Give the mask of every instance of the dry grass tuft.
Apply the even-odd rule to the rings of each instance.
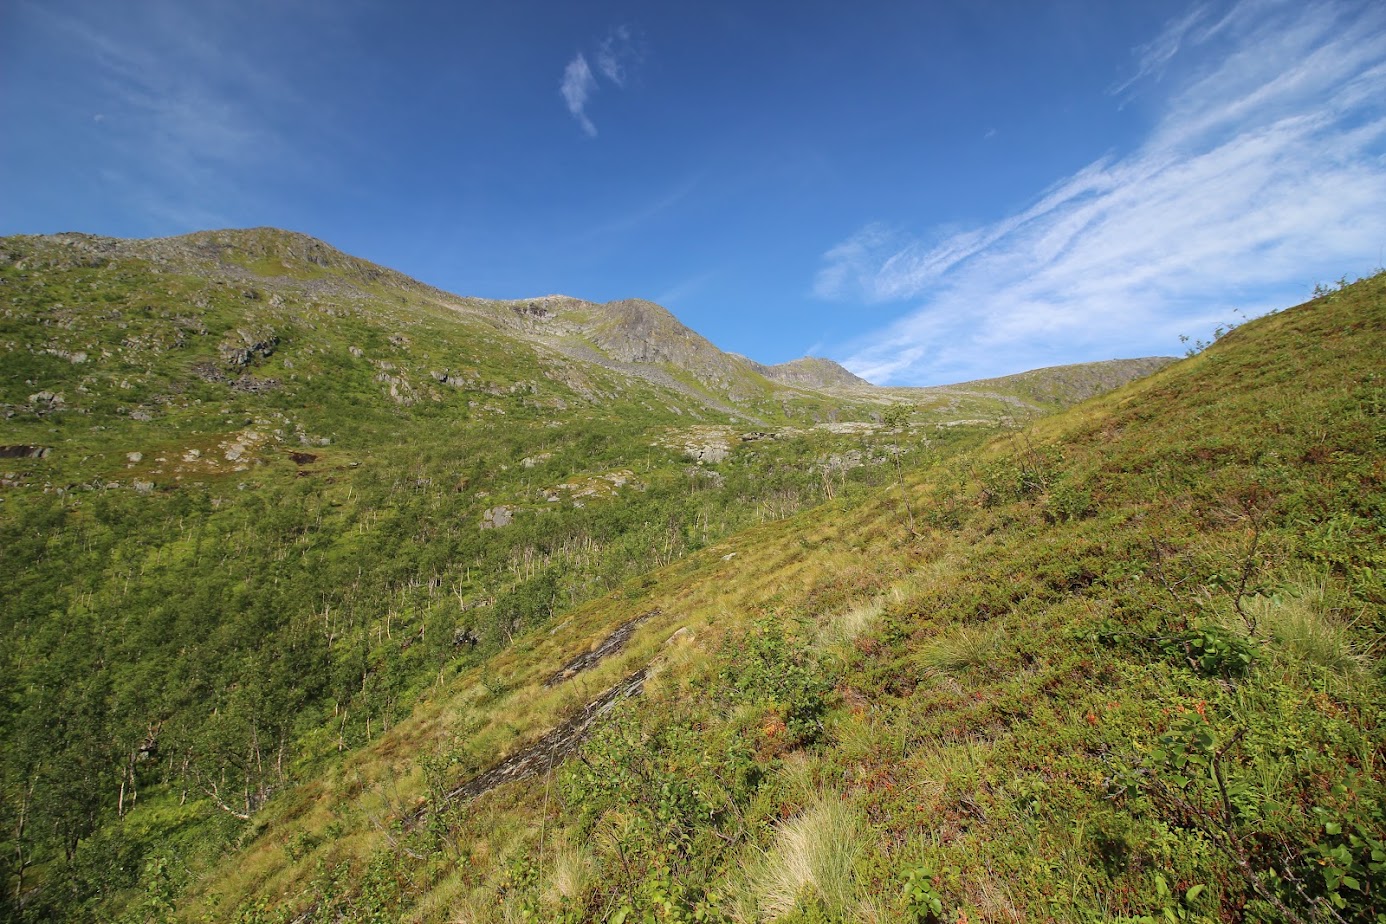
[[[566,899],[575,905],[580,904],[592,881],[596,867],[592,852],[582,845],[561,843],[553,851],[545,884],[544,900],[554,906]]]
[[[883,599],[879,598],[855,604],[839,615],[831,618],[819,629],[818,642],[820,646],[829,647],[849,644],[869,629],[884,611],[885,604]]]
[[[1293,584],[1283,592],[1272,597],[1254,597],[1243,606],[1256,625],[1258,634],[1264,634],[1272,641],[1277,655],[1323,679],[1356,680],[1369,671],[1370,651],[1355,641],[1350,623],[1345,623],[1334,614],[1326,585],[1321,579],[1310,579]]]
[[[754,876],[753,886],[759,911],[772,920],[782,917],[794,910],[801,896],[810,891],[830,914],[841,917],[851,912],[858,902],[857,887],[853,869],[864,840],[861,820],[852,806],[839,800],[823,799],[780,827],[775,846]]]
[[[927,675],[949,674],[953,675],[987,667],[999,654],[1005,639],[1005,628],[999,626],[960,627],[939,638],[922,649],[917,656],[918,662]]]

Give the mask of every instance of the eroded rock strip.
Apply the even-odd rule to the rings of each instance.
[[[545,734],[538,740],[447,793],[446,801],[471,800],[503,784],[522,780],[540,774],[558,765],[583,742],[595,721],[621,701],[637,695],[642,691],[649,669],[642,668],[606,690],[576,715]],[[425,814],[421,811],[414,816],[416,821]]]
[[[658,608],[626,622],[616,629],[596,647],[573,658],[543,682],[545,687],[552,687],[577,674],[593,667],[609,656],[623,648],[640,625],[662,613]]]

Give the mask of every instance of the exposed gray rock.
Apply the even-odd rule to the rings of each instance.
[[[872,388],[870,383],[856,376],[834,361],[816,357],[805,357],[791,362],[770,366],[756,364],[757,370],[768,378],[787,385],[829,390],[833,388],[855,390]]]
[[[28,400],[30,406],[34,413],[41,415],[61,410],[65,403],[64,395],[45,390],[29,395]]]
[[[190,368],[191,372],[202,380],[215,383],[226,382],[230,378],[219,367],[210,362],[199,362],[193,364]]]
[[[280,339],[271,332],[255,332],[243,330],[237,330],[234,337],[229,336],[218,347],[219,354],[226,364],[238,368],[246,366],[256,359],[269,357],[278,345]]]
[[[431,371],[429,374],[433,379],[441,384],[456,388],[462,388],[467,386],[472,383],[473,379],[459,375],[455,375],[448,371]]]
[[[47,457],[51,452],[51,448],[38,446],[22,445],[8,445],[0,446],[0,458],[21,458],[42,459]]]
[[[377,381],[387,386],[388,396],[396,403],[407,406],[416,403],[416,394],[414,388],[403,376],[390,375],[388,371],[382,371],[376,375]],[[381,364],[385,367],[390,364]]]
[[[701,446],[690,447],[687,453],[689,457],[697,461],[715,464],[724,461],[730,454],[728,449],[725,445],[715,444],[706,444]]]
[[[550,320],[555,316],[540,301],[516,303],[511,306],[513,312],[520,317],[525,318],[544,321]]]
[[[277,390],[283,386],[279,379],[267,378],[261,378],[247,374],[239,377],[230,383],[230,387],[236,391],[249,394],[262,394]]]
[[[506,783],[515,782],[552,769],[582,744],[596,720],[607,713],[618,703],[642,692],[649,668],[642,668],[606,690],[574,716],[543,735],[531,744],[522,748],[469,780],[445,793],[444,800],[451,802],[460,802],[472,799]],[[424,818],[425,810],[421,809],[408,818],[409,825],[415,825]]]
[[[646,621],[661,614],[661,610],[657,608],[621,625],[600,642],[593,644],[589,650],[581,652],[572,658],[545,680],[544,686],[551,687],[579,673],[595,666],[607,657],[622,649],[633,635],[636,629]]]
[[[484,511],[481,529],[502,528],[511,524],[514,516],[514,508],[507,505],[497,505]]]

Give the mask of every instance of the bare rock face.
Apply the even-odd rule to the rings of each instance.
[[[84,351],[80,351],[70,352],[65,350],[53,348],[48,348],[45,352],[65,360],[75,365],[85,363],[88,359],[88,354]]]
[[[279,339],[273,332],[237,330],[234,336],[230,336],[220,344],[218,348],[221,358],[227,365],[238,368],[247,366],[256,359],[269,357],[278,345]]]
[[[29,406],[36,415],[43,416],[63,409],[65,402],[64,394],[44,390],[28,396]]]
[[[870,383],[856,376],[834,361],[816,357],[805,357],[791,362],[770,366],[759,366],[758,370],[768,378],[783,384],[816,388],[845,388],[850,389],[871,388]]]
[[[417,396],[414,387],[404,375],[391,375],[389,371],[381,371],[376,375],[376,380],[385,386],[390,399],[396,403],[405,406],[410,406],[416,402]]]
[[[711,427],[693,427],[674,435],[662,442],[664,445],[681,450],[685,457],[700,464],[717,464],[727,459],[731,453],[731,432],[725,428]]]
[[[475,388],[495,393],[492,387],[483,385],[474,372],[454,372],[450,370],[432,370],[428,374],[433,380],[442,385],[457,389]]]
[[[729,456],[729,451],[724,444],[709,443],[704,445],[690,448],[688,455],[696,461],[714,464],[724,461]]]
[[[540,300],[511,305],[512,311],[519,317],[542,321],[547,321],[553,319],[554,315]]]
[[[502,528],[511,524],[514,516],[514,508],[507,505],[497,505],[484,511],[481,525],[482,529]]]
[[[0,447],[0,458],[19,458],[42,459],[48,456],[51,452],[51,448],[29,445],[6,445]]]

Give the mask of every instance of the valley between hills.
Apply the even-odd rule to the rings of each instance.
[[[4,572],[0,697],[0,921],[435,922],[1386,921],[1386,677],[1386,275],[1375,275],[1238,327],[1189,357],[1113,360],[926,389],[876,388],[823,358],[769,366],[722,351],[654,303],[547,296],[499,302],[450,294],[298,234],[263,228],[134,241],[73,234],[0,238],[0,541]]]

